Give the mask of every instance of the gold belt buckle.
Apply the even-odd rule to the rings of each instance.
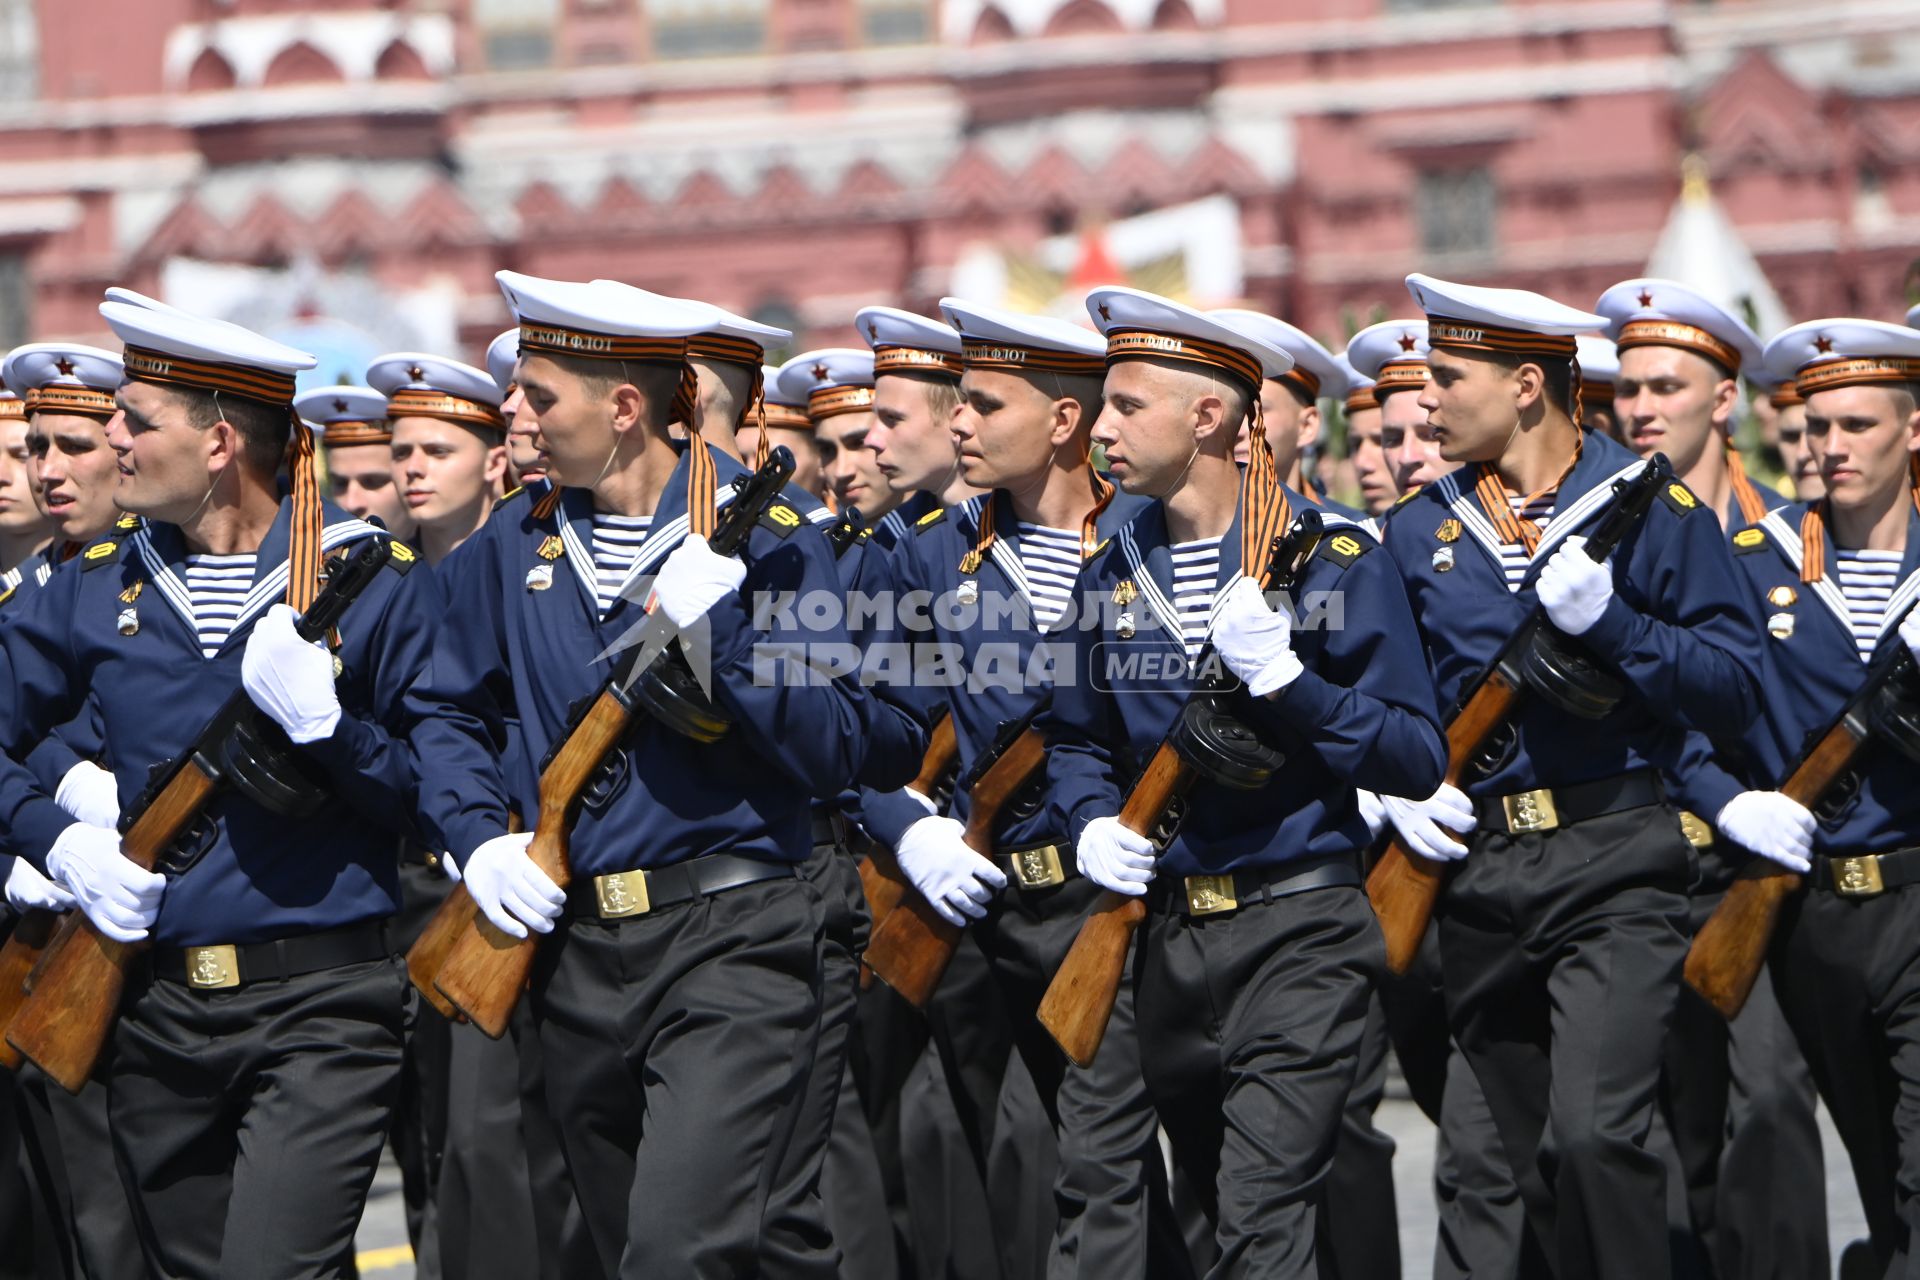
[[[1681,810],[1679,814],[1679,821],[1683,835],[1691,846],[1696,849],[1704,849],[1712,847],[1715,842],[1715,836],[1711,826],[1690,811]]]
[[[599,916],[603,919],[618,919],[644,914],[651,910],[645,870],[632,871],[596,876],[594,884]]]
[[[1197,875],[1184,878],[1189,914],[1197,916],[1217,914],[1237,909],[1238,905],[1232,874],[1219,875]]]
[[[1014,878],[1022,889],[1033,890],[1057,886],[1064,883],[1066,877],[1058,844],[1010,852],[1007,857]]]
[[[1866,855],[1833,860],[1834,888],[1839,895],[1850,897],[1869,897],[1881,894],[1885,888],[1878,855]]]
[[[206,945],[186,948],[186,972],[189,986],[194,989],[205,990],[231,989],[240,986],[236,947],[231,944]]]
[[[1551,789],[1542,788],[1502,797],[1502,802],[1509,834],[1523,834],[1557,829],[1560,824]]]

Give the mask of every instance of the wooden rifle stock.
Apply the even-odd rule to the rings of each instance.
[[[872,926],[877,929],[912,888],[890,851],[876,846],[861,863],[859,871],[863,892],[869,909]],[[930,798],[936,795],[946,774],[952,769],[957,757],[957,741],[951,716],[943,714],[933,728],[920,772],[910,785],[912,789]],[[863,968],[863,984],[870,981],[871,971]]]
[[[27,993],[27,984],[60,926],[63,915],[50,910],[36,909],[24,913],[16,922],[13,930],[0,952],[0,1034],[9,1028]],[[11,1044],[0,1038],[0,1068],[15,1070],[24,1059]]]
[[[919,893],[909,893],[874,931],[864,957],[867,967],[916,1008],[924,1009],[952,959],[961,931],[936,913]],[[970,806],[964,837],[965,844],[984,859],[992,860],[993,834],[1001,810],[1044,764],[1045,743],[1038,731],[1030,727],[1020,733],[968,791]]]
[[[1682,973],[1687,984],[1729,1021],[1739,1013],[1764,967],[1780,911],[1787,897],[1803,887],[1803,876],[1755,855],[1730,885],[1715,910],[1693,938]],[[1913,669],[1903,645],[1871,672],[1862,687],[1798,763],[1779,790],[1811,811],[1873,735],[1867,709],[1872,698],[1883,686]]]
[[[443,1016],[458,1023],[468,1020],[433,984],[454,945],[471,924],[479,911],[463,883],[454,884],[449,893],[407,953],[406,960],[410,981],[423,998]],[[508,832],[518,832],[524,829],[518,814],[509,813]]]
[[[1124,974],[1135,932],[1147,913],[1143,896],[1124,895],[1103,890],[1043,996],[1038,1009],[1038,1019],[1076,1067],[1090,1066],[1104,1037]],[[1169,805],[1191,785],[1193,773],[1170,744],[1162,743],[1127,797],[1119,818],[1123,826],[1141,835],[1151,835]]]
[[[1389,971],[1403,975],[1415,959],[1445,877],[1445,866],[1415,854],[1395,835],[1368,876],[1366,888],[1384,935]],[[1515,712],[1525,692],[1518,664],[1541,630],[1551,625],[1537,605],[1468,692],[1447,723],[1448,762],[1444,782],[1457,787],[1474,756]],[[1672,482],[1672,466],[1664,454],[1655,454],[1631,479],[1614,482],[1615,499],[1587,542],[1584,550],[1597,563],[1603,563],[1644,517],[1658,493]]]
[[[124,991],[127,965],[148,943],[124,944],[106,938],[77,910],[42,955],[33,973],[32,987],[6,1029],[7,1043],[70,1093],[77,1093],[90,1077],[111,1032]],[[152,871],[226,781],[212,762],[233,726],[262,716],[243,689],[235,692],[163,777],[157,788],[123,824],[120,853],[141,868]],[[296,634],[309,643],[322,640],[391,558],[390,540],[369,538],[355,552],[328,568],[328,582],[295,625]]]
[[[567,846],[579,799],[606,760],[625,738],[635,714],[627,692],[645,673],[635,669],[658,629],[671,626],[663,612],[650,613],[642,634],[542,768],[539,786],[539,814],[526,856],[564,892],[572,880]],[[499,1040],[526,983],[540,934],[515,939],[502,932],[475,908],[469,912],[431,980],[445,1001],[490,1037]],[[714,553],[735,556],[795,470],[792,453],[783,446],[774,448],[768,462],[753,474],[736,481],[736,495],[719,516],[709,544]],[[457,899],[472,901],[464,886],[441,909],[446,912]]]
[[[1442,863],[1414,854],[1397,835],[1391,839],[1367,879],[1366,889],[1384,935],[1389,970],[1396,975],[1404,974],[1413,962],[1425,933],[1442,884],[1445,869]],[[1445,783],[1458,786],[1467,765],[1481,745],[1507,720],[1519,702],[1521,691],[1510,674],[1496,666],[1481,683],[1447,727],[1448,759]]]

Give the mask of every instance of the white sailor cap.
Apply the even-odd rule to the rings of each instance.
[[[828,348],[801,353],[779,368],[776,377],[779,399],[787,403],[805,402],[809,418],[816,423],[827,418],[843,414],[870,411],[874,401],[874,359],[871,351],[847,348]]]
[[[1701,355],[1734,376],[1761,363],[1761,343],[1747,324],[1683,283],[1657,278],[1639,278],[1617,284],[1603,292],[1594,309],[1608,320],[1606,332],[1621,351],[1643,346],[1671,346]]]
[[[1576,337],[1576,355],[1583,387],[1593,387],[1596,395],[1603,387],[1607,396],[1612,397],[1614,381],[1620,370],[1618,350],[1614,342],[1608,338],[1591,334],[1581,334]]]
[[[553,280],[500,270],[495,278],[519,322],[519,350],[582,358],[683,363],[687,339],[707,329],[714,318],[715,310],[705,304],[666,297],[606,281],[589,283]]]
[[[957,330],[942,322],[892,307],[868,306],[856,313],[855,325],[874,353],[876,376],[892,372],[920,373],[957,379],[963,374],[963,341]]]
[[[1783,379],[1791,377],[1799,396],[1804,398],[1824,389],[1861,385],[1894,385],[1920,382],[1920,329],[1876,320],[1856,318],[1830,318],[1794,325],[1771,339],[1763,355],[1769,374]]]
[[[1800,395],[1791,371],[1783,377],[1766,359],[1766,353],[1763,349],[1762,361],[1747,373],[1747,377],[1757,388],[1767,393],[1769,401],[1776,410],[1796,405],[1804,404],[1804,397]]]
[[[1313,337],[1293,325],[1261,312],[1242,309],[1222,309],[1206,313],[1230,327],[1262,341],[1292,357],[1293,368],[1275,380],[1298,388],[1309,404],[1322,397],[1343,398],[1349,389],[1348,375],[1331,352]]]
[[[762,409],[767,427],[810,430],[813,424],[806,411],[807,396],[804,389],[788,389],[781,386],[781,367],[762,366]]]
[[[795,336],[790,330],[765,324],[730,312],[713,304],[693,299],[674,298],[611,279],[597,279],[592,283],[627,291],[641,305],[649,306],[657,300],[705,308],[710,313],[706,329],[689,337],[688,356],[743,365],[751,369],[760,369],[767,348],[785,345]]]
[[[330,448],[391,443],[392,433],[386,422],[387,397],[380,393],[361,386],[337,385],[308,391],[295,396],[293,410],[316,431]]]
[[[192,315],[190,313],[137,291],[120,286],[110,286],[104,290],[104,301],[120,302],[150,310],[162,311],[182,315]]]
[[[366,376],[368,384],[388,397],[386,416],[390,421],[405,417],[429,417],[481,431],[504,432],[505,424],[499,409],[501,395],[491,374],[458,361],[425,353],[401,352],[379,356],[369,366]]]
[[[1343,352],[1333,356],[1346,378],[1347,388],[1344,407],[1349,414],[1380,407],[1372,381],[1360,375],[1351,362],[1347,353]]]
[[[1917,305],[1907,311],[1906,320],[1907,325],[1912,328],[1920,329],[1920,305]]]
[[[950,297],[941,299],[941,313],[947,324],[961,335],[964,367],[1014,372],[1044,372],[1100,378],[1104,376],[1106,345],[1101,336],[1080,325],[1052,317],[1020,313]]]
[[[510,394],[514,384],[513,373],[517,360],[519,344],[519,329],[515,327],[502,332],[489,344],[486,355],[487,368],[503,400]]]
[[[101,303],[100,313],[125,346],[123,361],[128,379],[209,390],[244,396],[270,404],[290,407],[295,392],[295,375],[316,365],[315,357],[228,322],[195,316],[174,308],[159,309],[117,300]]]
[[[114,393],[126,377],[120,356],[92,346],[61,343],[32,343],[13,349],[0,366],[0,381],[20,395],[24,414],[43,411],[109,418],[117,411]]]
[[[1430,376],[1426,360],[1428,350],[1427,325],[1424,320],[1394,320],[1371,325],[1357,333],[1349,342],[1346,353],[1356,373],[1371,384],[1376,400],[1404,389],[1418,389],[1424,387]]]
[[[1414,272],[1405,278],[1409,292],[1427,316],[1430,347],[1497,353],[1574,358],[1576,334],[1607,328],[1607,318],[1574,309],[1534,292],[1458,284]]]
[[[1089,314],[1107,341],[1107,363],[1148,358],[1177,360],[1233,374],[1256,392],[1265,378],[1281,378],[1294,368],[1294,356],[1253,333],[1171,299],[1121,286],[1107,286],[1091,290],[1086,301]]]

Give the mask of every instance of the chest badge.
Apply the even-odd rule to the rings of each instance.
[[[956,591],[956,600],[963,606],[972,606],[977,602],[979,594],[979,588],[976,580],[969,578],[960,583]]]
[[[1770,590],[1767,596],[1768,602],[1777,608],[1783,609],[1794,605],[1798,598],[1797,590],[1789,585],[1780,585]]]
[[[1124,607],[1137,598],[1138,592],[1134,583],[1130,580],[1123,580],[1115,586],[1112,595],[1112,602],[1116,605]]]
[[[1433,568],[1436,572],[1443,573],[1451,572],[1455,563],[1454,547],[1442,545],[1433,552],[1431,563]]]
[[[970,575],[977,573],[983,561],[983,555],[977,548],[967,551],[958,565],[960,572]]]
[[[529,569],[525,581],[526,589],[530,591],[544,591],[551,587],[554,574],[552,563],[541,563]]]
[[[137,634],[140,629],[140,622],[137,608],[128,607],[119,611],[116,621],[116,627],[119,634],[130,637]]]
[[[564,554],[564,541],[557,535],[550,535],[542,542],[537,550],[537,554],[546,561],[555,561]]]
[[[1130,611],[1119,614],[1115,621],[1116,634],[1122,639],[1130,639],[1136,634],[1136,624],[1134,616]]]
[[[1795,618],[1793,614],[1781,612],[1771,615],[1767,621],[1767,628],[1770,635],[1779,640],[1786,640],[1793,635],[1795,628]]]
[[[1462,532],[1462,525],[1458,520],[1450,517],[1444,520],[1435,531],[1436,538],[1443,544],[1452,544],[1458,540]]]

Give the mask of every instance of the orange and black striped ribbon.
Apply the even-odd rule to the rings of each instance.
[[[285,601],[297,613],[304,613],[318,594],[321,585],[323,512],[314,462],[314,444],[311,430],[296,415],[290,414],[293,428],[288,466],[291,483],[292,512],[288,557],[289,575]]]
[[[1256,394],[1250,401],[1250,440],[1249,461],[1242,473],[1240,503],[1242,530],[1241,561],[1243,576],[1253,578],[1265,589],[1271,575],[1270,551],[1273,540],[1291,521],[1291,505],[1279,480],[1272,453],[1267,443],[1263,417]]]
[[[1827,498],[1810,505],[1803,516],[1800,531],[1803,546],[1802,553],[1801,581],[1806,584],[1817,583],[1825,577],[1825,533]],[[1911,455],[1909,463],[1909,485],[1910,497],[1917,512],[1920,512],[1920,455]]]
[[[1491,463],[1476,463],[1476,495],[1504,545],[1521,544],[1531,558],[1537,549],[1541,535],[1540,529],[1532,520],[1520,517],[1509,501],[1509,492]],[[1584,432],[1578,432],[1572,458],[1552,482],[1526,497],[1519,505],[1522,512],[1547,495],[1556,492],[1571,474],[1581,458]]]
[[[1083,518],[1081,524],[1080,557],[1083,565],[1101,545],[1096,523],[1112,501],[1117,487],[1096,471],[1090,472],[1095,502]],[[982,563],[997,540],[995,511],[998,504],[990,494],[982,509],[979,527],[975,543],[959,566],[962,572],[969,572],[965,566],[970,557],[976,565]]]
[[[30,414],[40,412],[68,413],[107,419],[118,411],[114,393],[87,388],[64,386],[50,386],[27,390],[24,399],[25,411]]]
[[[1737,508],[1744,523],[1749,525],[1757,523],[1764,517],[1768,509],[1764,498],[1748,476],[1738,451],[1729,441],[1726,450],[1728,476]]]

